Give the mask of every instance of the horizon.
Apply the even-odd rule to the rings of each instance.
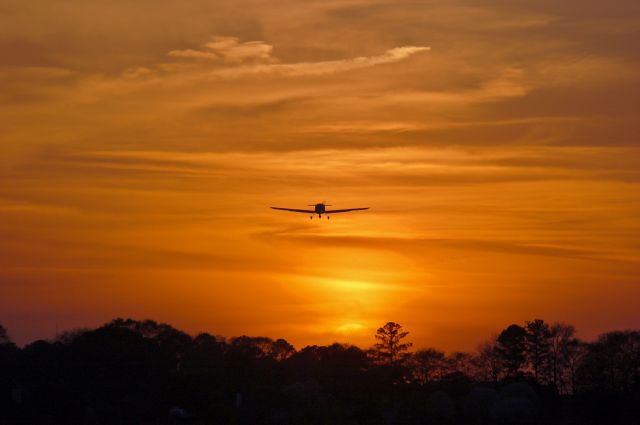
[[[225,335],[284,335],[296,346],[342,341],[365,347],[379,325],[390,319],[403,324],[417,346],[436,346],[447,351],[468,351],[506,325],[536,318],[574,324],[581,338],[589,340],[612,329],[640,329],[640,159],[639,2],[632,0],[507,1],[439,0],[425,2],[387,0],[301,1],[216,0],[115,2],[72,0],[65,2],[0,0],[0,123],[0,321],[20,344],[55,335],[56,328],[94,327],[115,317],[151,317],[192,333],[209,330]],[[367,207],[371,210],[332,215],[330,220],[273,210],[269,206],[301,208],[321,201],[339,208]]]
[[[298,344],[283,335],[252,335],[243,333],[235,335],[224,335],[217,332],[206,330],[192,332],[163,321],[148,318],[140,319],[129,317],[116,317],[103,323],[91,326],[79,326],[68,329],[56,329],[53,336],[49,338],[40,338],[28,341],[21,341],[14,339],[10,329],[4,327],[10,340],[23,349],[27,346],[38,341],[57,342],[66,334],[73,334],[93,331],[111,324],[115,321],[120,320],[139,322],[151,321],[159,325],[167,325],[186,334],[193,339],[200,335],[207,334],[218,340],[228,342],[236,338],[244,337],[257,338],[267,338],[273,341],[283,339],[293,346],[296,352],[306,347],[317,346],[329,346],[335,344],[358,347],[363,350],[372,349],[375,344],[375,333],[383,324],[373,329],[370,335],[371,343],[367,345],[345,341],[335,340],[330,342]],[[485,337],[477,341],[472,349],[462,350],[451,349],[447,350],[442,349],[436,342],[430,345],[413,344],[411,337],[413,330],[403,327],[408,333],[406,341],[413,345],[406,351],[413,352],[432,348],[443,351],[447,355],[459,352],[476,353],[481,344],[494,342],[501,331],[512,325],[525,326],[527,321],[513,322],[506,324],[501,328],[495,330]],[[635,331],[631,328],[619,329],[610,329],[590,338],[584,338],[579,331],[576,327],[574,337],[587,343],[593,343],[602,335],[613,332]],[[539,318],[531,318],[530,322],[540,319],[550,326],[557,324],[573,326],[571,323],[561,322],[547,322]]]

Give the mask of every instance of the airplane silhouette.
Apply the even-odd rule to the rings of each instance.
[[[316,213],[320,219],[324,213],[326,215],[328,220],[330,218],[329,214],[348,212],[353,211],[364,210],[368,210],[370,207],[358,208],[343,209],[333,210],[327,210],[326,207],[332,205],[327,205],[323,203],[319,203],[314,205],[307,205],[315,208],[313,210],[299,209],[287,208],[275,207],[271,207],[272,209],[279,210],[302,213],[306,213],[311,214],[310,218],[311,220]]]

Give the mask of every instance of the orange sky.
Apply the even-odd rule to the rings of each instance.
[[[640,218],[639,69],[640,4],[635,0],[507,0],[339,0],[44,1],[0,0],[0,320],[19,343],[50,337],[59,329],[98,325],[118,316],[153,318],[194,333],[203,331],[230,336],[242,334],[285,337],[296,345],[341,341],[370,346],[376,328],[391,319],[405,325],[415,345],[471,350],[480,341],[509,324],[535,318],[572,323],[586,339],[608,329],[640,327]],[[269,210],[270,205],[300,207],[325,200],[336,207],[371,206],[371,211],[335,216],[329,221]]]

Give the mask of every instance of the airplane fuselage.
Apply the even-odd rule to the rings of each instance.
[[[307,207],[313,207],[313,209],[304,209],[292,208],[276,207],[272,206],[271,208],[277,210],[281,210],[293,212],[298,213],[304,213],[311,214],[310,218],[312,219],[315,214],[321,219],[323,214],[329,219],[330,214],[350,212],[352,211],[367,210],[370,208],[368,207],[351,208],[343,209],[329,209],[325,208],[332,206],[322,203],[316,203],[318,204],[307,205]]]

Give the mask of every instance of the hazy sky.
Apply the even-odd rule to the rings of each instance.
[[[165,321],[193,333],[285,337],[297,346],[338,341],[370,346],[376,328],[392,319],[406,326],[415,345],[467,350],[510,323],[538,318],[573,323],[585,339],[615,328],[639,327],[640,271],[640,3],[636,0],[419,0],[111,0],[0,0],[0,320],[19,343],[52,337],[58,329],[98,325],[118,316]],[[307,216],[270,210],[269,205],[300,207],[323,200],[339,208],[370,206],[372,210],[311,221]]]

